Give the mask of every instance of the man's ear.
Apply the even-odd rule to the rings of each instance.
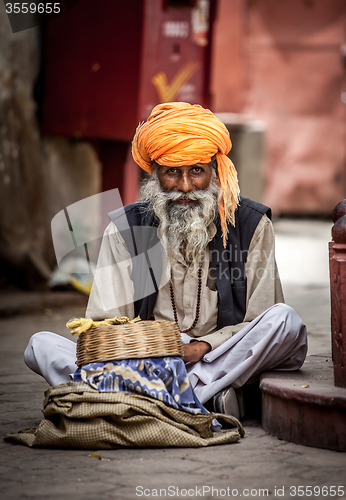
[[[151,176],[157,178],[157,176],[160,165],[154,161],[152,161],[151,164]]]
[[[211,159],[210,163],[209,164],[211,168],[213,168],[216,174],[217,175],[218,175],[217,164],[216,157],[216,153]]]

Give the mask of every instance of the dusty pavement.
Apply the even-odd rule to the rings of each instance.
[[[22,355],[30,335],[40,330],[51,330],[69,337],[65,324],[68,318],[85,314],[82,306],[56,309],[54,305],[36,313],[0,319],[1,345],[0,379],[1,383],[0,408],[1,435],[0,474],[0,499],[78,499],[95,500],[111,498],[123,499],[168,497],[213,498],[229,497],[308,498],[346,498],[346,454],[296,445],[271,437],[264,432],[257,421],[244,422],[246,437],[238,443],[202,449],[161,449],[96,451],[31,449],[2,441],[2,435],[27,427],[37,426],[40,420],[43,394],[48,385],[23,364]],[[297,309],[310,328],[310,352],[327,352],[330,344],[328,284],[325,279],[315,283],[311,277],[297,283],[286,278],[293,276],[293,271],[285,270],[292,255],[291,245],[296,245],[300,235],[293,234],[290,239],[285,238],[289,232],[284,220],[277,239],[278,259],[281,264],[287,302]],[[309,256],[298,272],[299,281],[309,271]],[[324,240],[327,227],[322,223],[314,244]],[[100,454],[102,459],[88,456],[96,453]],[[319,274],[325,273],[325,269],[317,269]],[[305,235],[306,228],[300,233]]]

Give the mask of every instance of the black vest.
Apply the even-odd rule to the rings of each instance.
[[[215,236],[209,244],[210,262],[210,268],[214,276],[218,293],[218,319],[217,324],[219,329],[225,326],[238,324],[243,321],[246,311],[246,295],[247,287],[246,283],[245,266],[249,246],[254,232],[262,216],[266,214],[271,218],[271,211],[268,207],[241,196],[239,205],[235,213],[235,226],[229,225],[229,229],[226,248],[223,247],[222,231],[220,224],[216,222],[217,232]],[[124,239],[132,259],[132,279],[134,287],[134,300],[135,316],[139,315],[142,320],[151,319],[156,301],[159,287],[162,269],[162,254],[163,250],[157,235],[157,229],[159,222],[152,212],[148,211],[146,200],[133,203],[108,214],[109,219],[114,222]]]

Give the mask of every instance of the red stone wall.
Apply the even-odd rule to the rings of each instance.
[[[264,120],[267,124],[266,143],[266,156],[263,168],[265,188],[263,201],[272,207],[276,215],[282,213],[329,214],[336,203],[346,195],[345,163],[346,157],[346,107],[341,100],[341,92],[346,86],[345,69],[340,58],[340,46],[345,43],[346,3],[342,0],[291,0],[287,2],[275,0],[220,0],[215,35],[213,78],[214,111],[246,112],[252,117]]]
[[[244,27],[243,15],[244,11],[244,0],[218,0],[217,7],[217,15],[215,23],[213,44],[212,63],[212,78],[211,78],[213,102],[213,111],[218,112],[241,112],[243,103],[243,84],[244,74],[243,70],[244,60],[244,41],[243,39]]]

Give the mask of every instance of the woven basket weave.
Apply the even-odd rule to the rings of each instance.
[[[119,325],[115,325],[91,327],[89,330],[80,334],[77,343],[77,365],[80,366],[88,363],[99,362],[121,359],[173,356],[182,356],[182,344],[179,329],[175,323],[167,321],[141,321],[136,323],[128,323]]]

